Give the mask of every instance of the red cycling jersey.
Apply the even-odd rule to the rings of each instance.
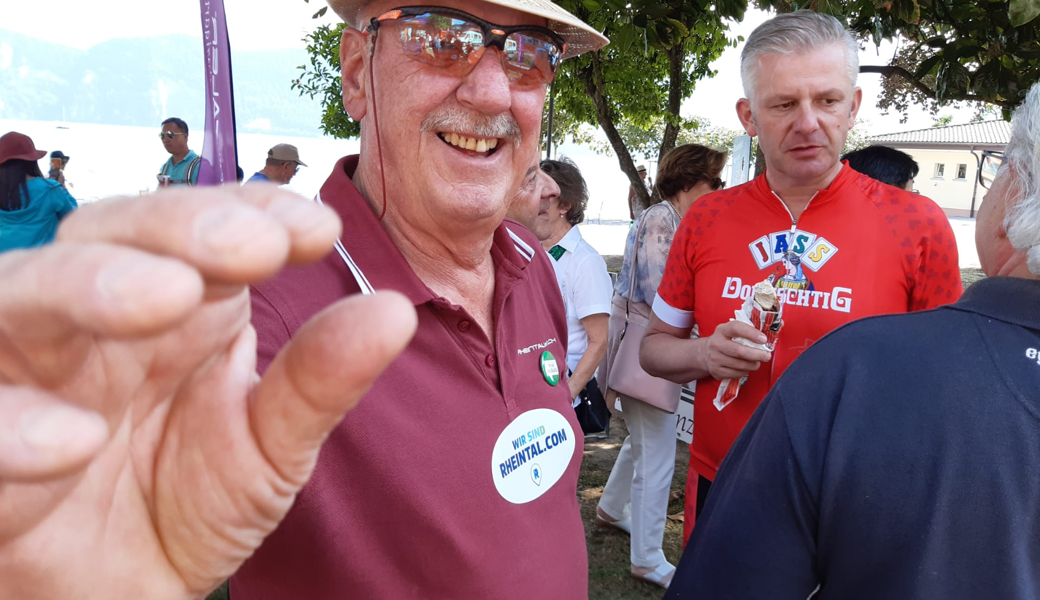
[[[711,336],[718,325],[732,319],[756,283],[773,276],[779,295],[785,297],[784,324],[771,362],[752,372],[736,400],[719,412],[712,403],[720,383],[711,377],[697,381],[690,469],[712,480],[723,458],[766,393],[794,359],[822,336],[850,321],[871,315],[928,309],[957,300],[962,292],[956,241],[947,217],[932,200],[876,181],[846,166],[827,189],[819,191],[796,221],[762,176],[741,186],[703,196],[686,212],[676,233],[653,309],[659,319],[680,329],[697,325],[701,337]]]

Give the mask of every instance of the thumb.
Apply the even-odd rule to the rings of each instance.
[[[313,318],[298,331],[289,345],[280,352],[253,393],[250,403],[250,421],[262,453],[284,480],[301,487],[310,475],[322,443],[346,412],[353,408],[387,366],[401,353],[413,336],[417,326],[417,318],[411,303],[402,295],[392,292],[385,292],[372,296],[357,296],[338,302]]]

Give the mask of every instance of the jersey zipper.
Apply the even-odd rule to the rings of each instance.
[[[773,196],[777,199],[788,214],[791,219],[790,239],[793,240],[796,234],[798,219],[794,217],[790,210],[781,198],[772,190],[770,190]],[[774,383],[775,365],[777,361],[777,346],[774,350],[772,358],[770,362],[770,388]],[[812,202],[819,195],[819,189],[809,200],[802,211],[802,216],[807,211]]]

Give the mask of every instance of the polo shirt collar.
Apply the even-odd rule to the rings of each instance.
[[[352,178],[358,166],[359,156],[355,155],[340,159],[319,192],[319,200],[338,214],[343,224],[340,241],[354,263],[375,290],[394,290],[406,296],[416,306],[435,300],[437,296],[419,278],[377,218],[370,205],[353,183]],[[519,226],[506,220],[495,231],[493,243],[492,256],[497,272],[504,269],[519,277],[534,257],[535,250],[514,232]],[[348,266],[334,251],[333,255],[345,272],[345,276],[353,278]]]
[[[561,247],[562,247],[569,252],[574,253],[578,246],[581,239],[581,235],[577,226],[572,226],[568,233],[556,244]]]
[[[186,161],[191,160],[197,157],[197,155],[194,151],[189,149],[189,151],[182,160],[176,162],[171,154],[169,161],[170,160],[171,165],[177,165],[181,164]]]
[[[1034,330],[1040,330],[1040,312],[1036,309],[1040,301],[1040,280],[1001,276],[986,278],[971,285],[958,302],[949,307],[974,313]]]

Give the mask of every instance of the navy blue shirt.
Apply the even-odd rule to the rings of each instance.
[[[841,328],[817,342],[792,364],[754,414],[722,465],[666,597],[705,600],[805,600],[818,587],[814,600],[839,599],[1034,600],[1040,592],[1040,281],[1001,277],[976,282],[956,304],[924,312],[868,318]]]

